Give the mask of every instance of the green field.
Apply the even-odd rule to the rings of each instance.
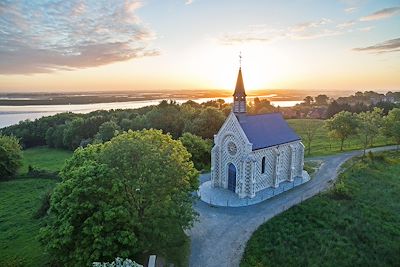
[[[22,178],[16,177],[16,179],[2,182],[0,182],[0,266],[5,266],[7,262],[21,262],[20,266],[41,266],[46,259],[42,249],[37,239],[40,227],[44,223],[44,219],[34,219],[33,217],[40,206],[43,195],[54,187],[57,181],[51,179],[31,178]],[[62,150],[50,149],[46,147],[38,147],[23,151],[23,165],[20,170],[20,175],[25,177],[29,165],[42,169],[53,171],[59,170],[63,165],[65,160],[71,156],[72,152]]]
[[[347,169],[339,178],[336,188],[308,200],[275,217],[260,227],[253,235],[247,244],[241,264],[242,267],[267,266],[398,266],[400,259],[400,152],[387,152],[384,159],[376,155],[374,160],[369,159],[364,161],[356,159],[346,163]]]
[[[307,155],[307,146],[306,137],[304,129],[304,122],[310,119],[289,119],[288,122],[291,127],[300,135],[303,140],[303,144],[306,146],[305,151],[305,156],[320,156],[333,154],[340,153],[340,141],[338,140],[329,138],[327,129],[323,127],[325,121],[321,120],[312,120],[319,122],[320,126],[316,132],[314,139],[311,145],[311,155]],[[356,135],[351,137],[345,141],[343,150],[345,151],[361,149],[364,148],[360,136]],[[373,147],[382,146],[393,144],[393,141],[383,136],[379,136],[374,140]]]
[[[45,147],[37,147],[25,150],[23,153],[23,165],[19,172],[26,173],[28,170],[28,166],[30,165],[37,168],[41,169],[45,169],[51,171],[55,171],[59,170],[64,163],[66,159],[73,155],[71,151],[57,149],[53,149]]]

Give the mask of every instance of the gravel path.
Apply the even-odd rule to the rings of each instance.
[[[331,156],[314,158],[315,159],[323,160],[322,165],[312,180],[306,183],[266,201],[258,204],[246,207],[229,208],[225,207],[212,207],[202,201],[198,201],[195,205],[195,208],[200,215],[199,220],[189,232],[191,239],[191,247],[190,266],[195,267],[234,267],[239,265],[246,244],[254,231],[262,224],[279,213],[329,188],[333,181],[337,176],[341,165],[346,161],[352,157],[362,154],[362,151],[353,151]],[[375,152],[395,149],[397,146],[389,146],[370,149]],[[201,183],[210,178],[208,174],[201,176]]]

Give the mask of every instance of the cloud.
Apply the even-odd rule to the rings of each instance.
[[[193,0],[187,0],[185,3],[185,5],[189,5],[193,3],[195,1]]]
[[[375,28],[374,26],[367,26],[369,27],[364,27],[357,29],[360,31],[364,32],[368,32]]]
[[[335,26],[338,28],[342,28],[340,29],[347,28],[348,28],[354,25],[355,23],[355,21],[348,21],[346,22],[340,23]]]
[[[357,7],[351,7],[344,9],[345,12],[349,14],[352,13],[354,13],[356,11]]]
[[[100,1],[93,5],[89,2],[84,2],[76,0],[70,1],[49,1],[39,4],[35,4],[27,0],[20,2],[0,2],[0,74],[22,74],[43,73],[61,70],[71,70],[99,66],[140,57],[153,56],[159,54],[156,50],[149,48],[151,41],[155,38],[155,34],[142,23],[136,12],[143,4],[139,1]]]
[[[227,45],[231,45],[243,43],[256,42],[270,42],[285,38],[294,40],[309,39],[313,39],[330,36],[341,34],[342,32],[332,26],[332,22],[330,19],[322,18],[321,20],[301,23],[286,28],[278,29],[272,29],[265,25],[252,25],[247,31],[230,34],[226,34],[218,39],[221,44]]]
[[[358,48],[357,48],[352,49],[355,51],[364,51],[376,53],[383,53],[396,52],[400,51],[400,38],[395,38],[397,39],[393,39],[385,41],[381,43],[376,44],[371,46]]]
[[[321,20],[312,22],[306,22],[297,24],[290,28],[289,30],[293,32],[303,32],[309,29],[313,28],[317,28],[321,26],[332,22],[330,19],[322,18]]]
[[[361,16],[360,21],[368,21],[379,20],[391,17],[400,13],[400,7],[389,7],[391,8],[386,8],[375,12],[367,16],[362,17]]]
[[[273,38],[265,37],[261,37],[241,35],[226,35],[219,38],[220,43],[226,45],[230,45],[243,43],[256,42],[270,42],[274,40]]]

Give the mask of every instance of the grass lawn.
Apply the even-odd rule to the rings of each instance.
[[[241,263],[241,267],[268,266],[399,266],[400,256],[400,152],[387,152],[376,156],[374,160],[369,159],[364,162],[357,158],[345,164],[347,168],[345,172],[341,174],[335,188],[327,192],[314,197],[273,218],[258,229],[253,235],[247,244]],[[379,155],[384,155],[385,159],[380,159]]]
[[[51,171],[55,171],[60,170],[66,159],[72,156],[72,152],[70,151],[58,149],[54,149],[43,146],[44,147],[37,147],[29,149],[23,151],[23,165],[19,172],[26,173],[28,170],[28,166],[30,165],[37,168],[41,169],[45,169]]]
[[[16,258],[23,261],[20,266],[41,266],[46,259],[42,249],[37,239],[38,233],[44,219],[34,219],[33,216],[41,204],[41,200],[44,193],[51,189],[55,186],[56,181],[48,179],[16,179],[0,183],[0,266],[7,266],[6,263],[11,259],[17,262]]]
[[[50,190],[56,185],[57,181],[49,179],[33,178],[17,178],[16,179],[0,182],[0,266],[5,266],[11,259],[15,264],[21,262],[20,266],[41,266],[46,259],[42,249],[37,239],[40,227],[44,223],[44,219],[34,219],[33,216],[40,206],[43,195]],[[60,170],[65,160],[71,156],[72,152],[44,147],[37,147],[23,151],[23,165],[19,172],[22,175],[26,174],[29,165],[42,169],[54,171]]]
[[[305,132],[303,128],[304,122],[309,119],[289,119],[288,122],[291,127],[300,135],[303,140],[303,144],[306,146],[305,151],[305,156],[319,156],[340,153],[340,141],[336,139],[329,138],[327,129],[323,128],[324,121],[320,120],[312,119],[315,121],[319,122],[320,126],[316,132],[314,139],[311,145],[311,155],[307,155],[307,151],[308,151]],[[363,148],[363,145],[359,136],[353,136],[344,142],[344,151],[354,150]],[[389,139],[383,136],[378,136],[372,145],[377,146],[383,146],[393,144],[392,140]]]

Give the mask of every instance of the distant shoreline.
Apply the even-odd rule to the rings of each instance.
[[[123,102],[142,101],[157,100],[157,98],[145,97],[141,98],[125,97],[61,97],[54,99],[0,99],[0,106],[19,106],[52,105],[82,105],[89,104],[108,103]]]
[[[98,92],[75,92],[53,93],[0,93],[0,106],[35,106],[44,105],[48,106],[65,105],[83,105],[90,104],[113,103],[149,101],[176,100],[178,101],[191,99],[196,101],[201,100],[208,101],[214,99],[225,99],[232,98],[231,92],[224,90],[175,90],[171,91],[140,91]],[[326,94],[330,97],[336,97],[349,94],[351,92],[337,91],[326,91],[302,90],[259,90],[251,91],[247,94],[249,99],[257,97],[262,98],[266,98],[271,101],[301,101],[308,95],[314,96],[319,93]]]
[[[59,96],[54,98],[50,98],[34,99],[35,98],[25,99],[11,98],[3,99],[2,100],[0,96],[0,106],[39,106],[44,105],[48,106],[65,105],[86,105],[90,104],[113,103],[117,103],[143,101],[151,101],[174,100],[178,101],[191,99],[194,100],[204,100],[204,102],[211,100],[232,98],[229,96],[206,97],[198,96],[194,96],[188,97],[176,96],[170,95],[172,96],[164,97],[160,98],[159,96],[136,97],[126,96]],[[264,95],[260,96],[249,96],[250,99],[256,97],[263,98],[267,98],[272,101],[299,101],[303,100],[299,97],[289,97],[273,95]]]

